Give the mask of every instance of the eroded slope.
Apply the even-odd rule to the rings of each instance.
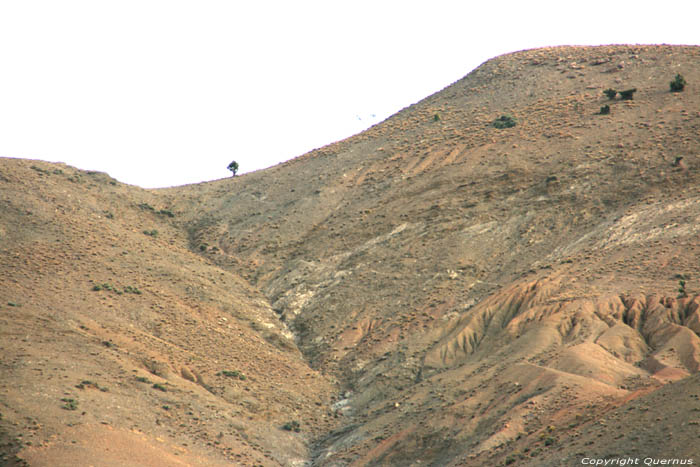
[[[296,331],[300,347],[314,367],[343,380],[347,398],[335,405],[345,418],[345,427],[319,443],[315,461],[318,465],[427,463],[481,465],[485,462],[505,462],[511,450],[519,450],[518,462],[538,464],[545,456],[562,452],[562,435],[591,424],[611,408],[698,371],[697,263],[700,213],[697,160],[700,101],[696,92],[670,93],[668,83],[676,73],[700,79],[697,47],[642,47],[555,48],[521,52],[491,60],[454,85],[401,112],[364,133],[276,167],[239,178],[167,191],[175,204],[203,210],[190,223],[193,244],[217,244],[207,257],[221,265],[239,267],[265,293],[279,317]],[[634,99],[609,101],[602,91],[637,88]],[[502,114],[512,114],[519,124],[499,131],[491,123]],[[679,281],[687,278],[687,297],[678,298]],[[611,107],[610,115],[598,114],[605,104]],[[649,451],[664,449],[661,442]]]

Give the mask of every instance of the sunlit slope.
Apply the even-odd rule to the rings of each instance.
[[[232,463],[282,465],[308,457],[307,441],[329,423],[325,408],[333,391],[327,379],[306,365],[289,331],[272,310],[266,298],[232,271],[222,270],[189,250],[188,236],[175,225],[180,213],[153,193],[118,183],[104,174],[80,172],[69,167],[38,162],[2,159],[0,163],[0,232],[2,239],[0,262],[0,344],[2,348],[0,424],[8,463],[14,454],[34,465],[191,465],[228,465]],[[304,433],[292,433],[281,428],[291,420],[304,420]]]
[[[607,409],[698,371],[699,353],[697,298],[698,150],[700,101],[692,83],[700,81],[698,47],[642,47],[556,48],[521,52],[491,60],[455,84],[359,135],[273,168],[233,179],[170,190],[164,193],[191,214],[192,244],[217,245],[206,256],[218,264],[238,268],[267,296],[278,315],[298,334],[300,347],[314,367],[339,377],[351,393],[343,409],[348,427],[320,444],[317,463],[351,462],[396,465],[422,458],[429,462],[482,465],[486,458],[505,460],[511,450],[535,465],[546,453],[558,452],[561,434],[594,423]],[[602,92],[608,89],[636,89],[632,100],[610,99]],[[671,93],[668,84],[680,72],[689,83],[684,92]],[[513,128],[497,129],[492,122],[505,114],[518,122]],[[677,290],[684,279],[687,297]],[[600,115],[606,104],[611,113]]]

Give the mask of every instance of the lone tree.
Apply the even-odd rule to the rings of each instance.
[[[232,172],[232,176],[236,176],[237,172],[239,168],[239,164],[235,161],[232,161],[228,166],[227,168]]]

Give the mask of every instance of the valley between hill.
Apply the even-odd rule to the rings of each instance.
[[[556,47],[524,51],[491,59],[458,82],[359,134],[266,170],[222,180],[161,190],[145,190],[122,184],[107,175],[39,161],[0,158],[0,445],[7,465],[342,465],[538,466],[580,465],[582,458],[644,457],[700,461],[700,238],[700,94],[700,48],[681,46]],[[602,91],[637,88],[632,100],[609,100]],[[684,92],[669,92],[669,83],[678,72],[689,82]],[[502,115],[511,115],[518,124],[501,130],[492,125]]]

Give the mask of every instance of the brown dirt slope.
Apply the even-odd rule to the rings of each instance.
[[[0,326],[2,354],[0,385],[0,419],[8,461],[16,453],[32,465],[219,465],[242,464],[289,465],[308,458],[308,439],[324,429],[332,386],[326,377],[309,368],[294,344],[293,337],[260,293],[234,273],[220,269],[189,249],[188,235],[174,225],[179,213],[152,193],[118,183],[103,174],[81,172],[71,168],[37,161],[0,160],[0,232],[3,238],[0,259]],[[291,420],[304,420],[300,434],[280,428]]]
[[[470,465],[578,465],[583,457],[641,456],[699,458],[697,376],[700,365],[700,241],[700,93],[700,48],[675,46],[550,47],[491,59],[461,80],[362,133],[267,170],[231,179],[148,192],[111,181],[105,176],[29,161],[2,161],[2,299],[2,319],[3,375],[1,424],[13,454],[40,465],[47,452],[70,453],[108,432],[118,440],[141,436],[143,465],[155,449],[188,464],[224,462],[252,465]],[[636,89],[632,100],[609,100],[602,91]],[[669,83],[678,72],[689,82],[684,92],[669,93]],[[507,113],[517,120],[515,128],[495,129],[492,121]],[[279,428],[290,419],[302,421],[300,434]],[[74,388],[84,378],[110,391]],[[244,383],[219,374],[226,369],[247,375]],[[78,400],[76,411],[61,408],[62,398]],[[124,293],[90,288],[105,282]],[[126,286],[138,287],[142,294],[125,293]],[[151,387],[165,383],[165,394]],[[133,378],[149,377],[147,386]]]

